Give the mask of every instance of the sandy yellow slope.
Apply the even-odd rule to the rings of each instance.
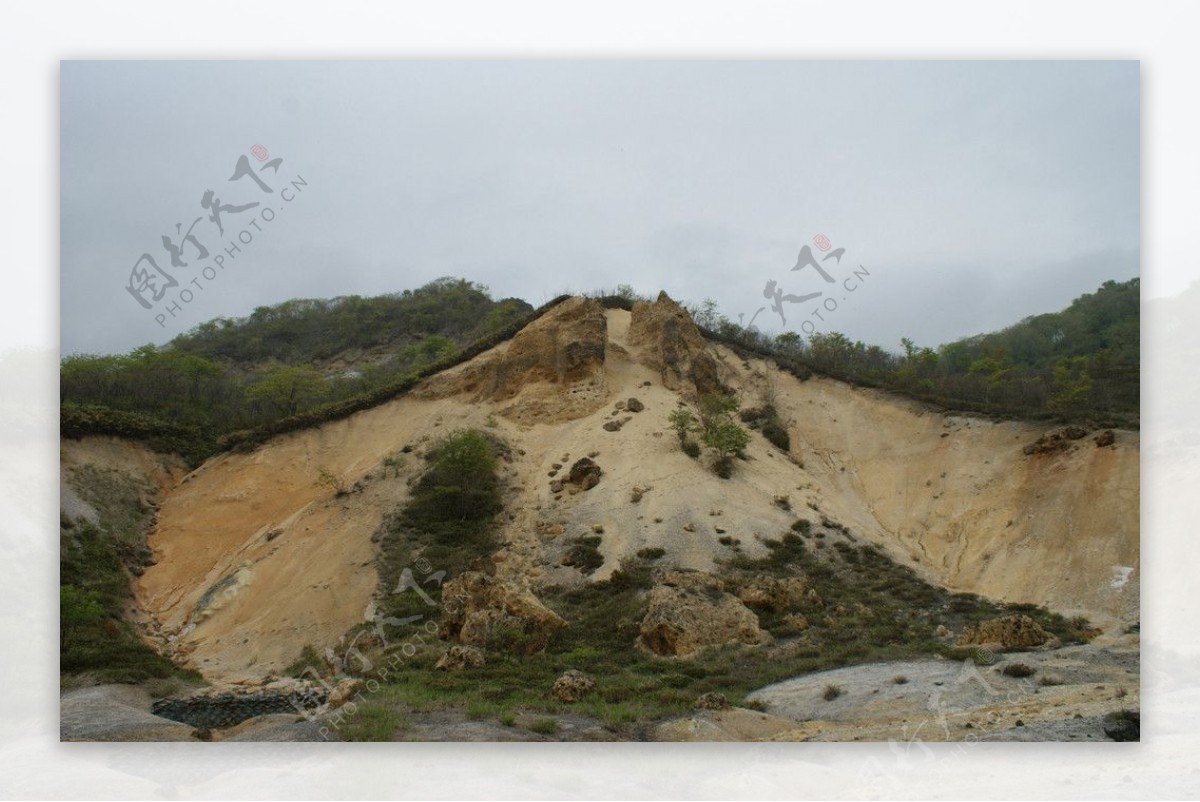
[[[590,579],[602,579],[638,549],[653,545],[667,550],[662,563],[704,569],[729,551],[717,539],[736,536],[750,554],[766,551],[758,539],[778,537],[798,516],[829,517],[939,584],[996,598],[1041,603],[1063,613],[1084,613],[1106,626],[1137,620],[1139,436],[1118,431],[1115,447],[1097,448],[1088,437],[1057,455],[1025,456],[1021,448],[1051,427],[944,415],[904,399],[822,378],[801,382],[761,361],[744,361],[723,347],[698,345],[689,331],[676,343],[684,350],[683,375],[664,368],[663,339],[649,338],[628,313],[573,299],[512,340],[426,383],[408,396],[316,429],[280,436],[248,454],[227,454],[211,460],[166,493],[150,543],[158,560],[134,585],[140,604],[153,617],[163,647],[215,679],[278,673],[308,644],[322,650],[370,613],[377,582],[373,537],[386,514],[404,501],[424,449],[444,433],[462,426],[486,428],[511,444],[514,460],[503,465],[506,493],[500,571],[538,586],[585,581],[576,569],[559,564],[572,538],[602,526],[605,563]],[[772,393],[793,439],[790,456],[756,435],[731,480],[723,480],[681,452],[665,418],[696,389],[689,379],[711,369],[751,407]],[[604,471],[600,484],[585,493],[554,496],[549,472],[591,453]],[[360,488],[342,497],[317,481],[323,469]],[[635,414],[614,407],[632,396],[646,407]],[[398,471],[382,463],[411,445]],[[605,431],[603,423],[628,417],[620,431]],[[787,495],[790,512],[774,500]]]

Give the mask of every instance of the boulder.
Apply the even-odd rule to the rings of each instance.
[[[1103,720],[1103,728],[1106,736],[1111,740],[1121,742],[1135,742],[1140,741],[1140,711],[1120,710],[1106,715]]]
[[[628,411],[636,413],[643,411],[645,407],[641,401],[635,397],[632,397],[627,400],[625,408],[629,410]]]
[[[1110,429],[1101,432],[1093,438],[1097,447],[1104,447],[1113,445],[1115,442],[1115,433]]]
[[[450,647],[439,659],[435,665],[435,669],[445,671],[461,671],[481,667],[486,664],[484,653],[478,648],[456,644]]]
[[[526,584],[518,584],[517,580],[503,581],[481,571],[465,571],[444,585],[442,594],[443,604],[440,633],[443,638],[467,645],[485,648],[494,648],[522,655],[534,654],[544,649],[553,633],[567,626],[566,621],[539,601]]]
[[[748,607],[755,609],[776,612],[783,612],[803,599],[809,588],[804,580],[797,577],[779,578],[767,576],[757,576],[737,590],[737,598]]]
[[[603,473],[601,468],[591,458],[585,457],[576,461],[572,466],[566,481],[584,491],[589,490],[598,484]]]
[[[660,656],[686,656],[706,647],[735,642],[751,645],[762,644],[768,636],[761,630],[757,616],[734,596],[726,592],[724,583],[717,577],[699,572],[671,571],[665,573],[656,586],[649,592],[647,612],[640,626],[639,645]]]
[[[551,690],[552,697],[560,702],[573,703],[578,701],[585,695],[595,689],[596,683],[594,678],[578,670],[570,669],[563,673],[554,683]]]
[[[957,646],[991,646],[1006,649],[1029,649],[1039,647],[1050,641],[1052,636],[1028,616],[1023,614],[994,618],[965,629],[956,642]]]
[[[340,681],[329,693],[327,703],[329,709],[336,709],[343,706],[362,690],[364,684],[361,679],[353,678],[348,678]]]

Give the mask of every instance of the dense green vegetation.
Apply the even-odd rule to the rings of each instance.
[[[324,301],[293,301],[257,309],[249,318],[211,320],[163,347],[147,345],[122,355],[71,355],[61,361],[62,434],[106,433],[146,440],[153,446],[175,451],[196,461],[216,451],[221,437],[236,431],[268,427],[311,410],[388,397],[386,392],[434,365],[444,365],[469,344],[510,332],[528,318],[531,306],[514,298],[494,302],[483,287],[463,280],[440,279],[421,288],[369,299],[353,296]],[[335,358],[358,358],[353,371],[327,362]]]
[[[71,482],[98,514],[97,522],[63,517],[60,526],[60,671],[64,676],[88,674],[101,682],[139,682],[152,678],[196,675],[181,670],[141,641],[122,615],[132,598],[130,573],[140,572],[150,557],[142,533],[150,510],[144,500],[148,491],[120,472],[87,468],[76,469]]]
[[[442,278],[417,289],[370,298],[348,296],[327,300],[292,300],[269,307],[259,307],[245,319],[216,318],[171,341],[171,350],[180,355],[247,366],[273,361],[301,366],[360,350],[413,346],[413,350],[401,358],[434,360],[441,351],[500,329],[531,311],[533,307],[519,299],[492,300],[485,287],[462,279]]]
[[[774,357],[784,369],[806,378],[812,371],[864,385],[884,388],[948,407],[1015,417],[1054,417],[1136,427],[1139,415],[1140,317],[1140,280],[1123,282],[1106,281],[1096,292],[1082,295],[1063,311],[1030,317],[999,332],[965,338],[934,348],[922,347],[903,337],[903,353],[892,353],[877,346],[852,341],[840,333],[815,333],[806,340],[793,331],[769,337],[758,331],[744,329],[718,313],[711,300],[692,312],[696,321],[710,336],[750,355]]]

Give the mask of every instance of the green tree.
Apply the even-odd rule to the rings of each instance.
[[[776,349],[786,354],[798,354],[802,349],[802,339],[800,335],[792,331],[787,331],[776,336],[774,340],[774,345]]]
[[[1054,412],[1065,414],[1074,410],[1086,408],[1093,388],[1093,382],[1088,369],[1088,359],[1081,356],[1061,359],[1054,369],[1051,395],[1047,400],[1047,407]]]
[[[735,396],[724,393],[709,393],[702,396],[699,404],[701,424],[706,431],[718,420],[729,415],[737,410],[739,406],[739,401]]]
[[[695,429],[696,419],[690,410],[683,408],[677,408],[668,414],[668,419],[672,429],[676,432],[681,444],[687,439],[687,435]]]
[[[717,451],[719,456],[723,460],[745,449],[750,444],[750,435],[745,429],[726,417],[721,417],[705,430],[704,437],[705,445]]]
[[[475,430],[456,430],[445,437],[429,454],[430,466],[418,484],[417,513],[439,521],[489,518],[500,506],[497,482],[495,477],[496,457],[492,442],[483,434]]]
[[[272,368],[257,382],[246,389],[246,400],[251,403],[266,403],[275,409],[283,416],[295,415],[300,408],[318,398],[324,388],[324,380],[321,374],[312,368],[301,366],[283,365]]]

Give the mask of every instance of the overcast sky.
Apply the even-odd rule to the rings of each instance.
[[[714,297],[723,313],[769,330],[836,331],[896,350],[903,335],[927,346],[1011,324],[1028,315],[1056,310],[1108,279],[1129,279],[1139,272],[1139,70],[1137,62],[695,62],[402,61],[396,62],[64,62],[61,75],[61,351],[107,353],[170,339],[204,321],[292,298],[393,293],[448,274],[487,284],[495,297],[518,296],[536,305],[560,293],[627,284],[648,295],[661,289],[688,303]],[[158,280],[141,291],[148,310],[127,289],[135,266]],[[209,253],[184,242],[175,267],[162,236],[181,242],[176,223]],[[820,261],[830,284],[812,266],[792,271],[805,244]],[[201,202],[209,189],[222,207],[222,235]],[[786,324],[763,293],[772,280]],[[242,156],[253,174],[229,180]],[[168,288],[143,253],[178,284]]]

